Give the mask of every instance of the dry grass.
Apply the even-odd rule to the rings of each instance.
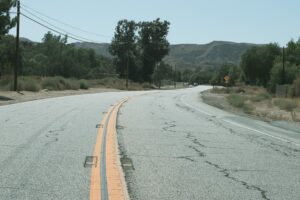
[[[236,109],[241,112],[261,117],[267,120],[280,120],[295,121],[299,121],[300,113],[300,98],[276,98],[269,94],[265,89],[260,87],[244,86],[239,86],[241,87],[236,87],[224,89],[215,89],[211,91],[210,98],[215,98],[215,101],[222,101],[226,100],[232,107],[232,109],[226,109],[229,111],[236,111]],[[216,94],[226,97],[216,99]],[[216,103],[217,104],[223,105],[222,102]],[[228,90],[230,92],[228,95]]]
[[[69,78],[64,78],[59,76],[53,77],[42,77],[27,76],[25,77],[20,77],[18,83],[18,91],[28,91],[37,92],[41,90],[41,89],[45,89],[50,91],[73,90],[77,90],[81,89],[85,90],[91,88],[91,87],[96,88],[110,88],[122,90],[127,90],[126,85],[126,80],[122,79],[112,78],[106,78],[95,80],[87,80],[81,79],[81,80]],[[3,77],[0,81],[0,91],[9,91],[13,89],[13,84],[12,77]],[[153,89],[154,87],[147,83],[142,83],[142,84],[129,81],[128,90],[138,90]]]

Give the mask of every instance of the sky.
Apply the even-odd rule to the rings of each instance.
[[[110,42],[113,36],[116,25],[119,20],[124,19],[139,21],[151,21],[157,18],[171,22],[168,39],[171,44],[204,44],[213,41],[224,41],[241,42],[261,44],[276,42],[282,46],[292,39],[297,40],[300,36],[300,28],[299,24],[300,14],[299,10],[300,6],[300,0],[167,0],[84,0],[21,0],[21,12],[31,18],[48,26],[54,25],[56,30],[59,28],[60,32],[72,34],[84,39],[83,40],[98,42]],[[35,41],[40,41],[48,30],[21,15],[20,36]],[[15,29],[11,29],[10,33],[15,35]],[[56,19],[56,21],[46,17],[44,15]],[[71,38],[68,42],[74,42]]]

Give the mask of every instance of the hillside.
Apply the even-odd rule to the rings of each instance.
[[[254,44],[240,43],[227,42],[221,41],[215,41],[210,43],[201,45],[193,44],[187,44],[171,45],[169,55],[165,59],[166,62],[173,65],[175,64],[184,68],[193,68],[197,66],[209,66],[220,65],[224,63],[228,63],[239,64],[241,59],[241,55]]]
[[[94,49],[96,53],[104,56],[107,57],[111,58],[113,56],[109,53],[108,48],[110,44],[108,43],[97,43],[81,42],[83,43],[78,42],[77,43],[73,43],[73,45],[77,48],[87,48]]]
[[[224,63],[230,63],[237,64],[240,62],[241,56],[245,51],[256,44],[243,43],[239,43],[220,41],[214,41],[207,44],[197,45],[199,44],[183,44],[171,45],[169,55],[165,59],[166,62],[172,65],[176,65],[182,69],[190,68],[190,69],[201,66],[216,66],[220,65]],[[91,48],[95,50],[99,54],[109,57],[112,57],[108,51],[109,44],[107,43],[98,44],[94,43],[74,43],[75,47],[82,48]]]

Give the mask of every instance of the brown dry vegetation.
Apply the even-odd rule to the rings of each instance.
[[[209,91],[202,93],[202,97],[205,102],[209,104],[231,112],[256,116],[268,121],[277,120],[281,120],[299,122],[300,120],[300,98],[278,98],[271,95],[263,88],[259,87],[247,86],[241,86],[243,87],[221,88],[215,88]]]

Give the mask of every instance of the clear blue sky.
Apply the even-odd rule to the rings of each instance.
[[[55,22],[45,18],[49,22],[76,35],[95,41],[106,42],[110,42],[113,36],[115,27],[117,23],[120,19],[126,19],[138,21],[147,21],[156,19],[158,17],[171,23],[170,32],[168,38],[172,44],[187,43],[194,43],[201,44],[210,42],[214,40],[218,40],[238,42],[259,43],[277,42],[281,45],[285,45],[291,38],[298,39],[300,36],[300,28],[299,24],[300,16],[300,0],[184,0],[105,0],[40,0],[21,0],[22,3],[38,11],[68,24],[78,27],[87,31],[103,35],[104,36],[98,36],[79,31]],[[25,37],[35,41],[40,41],[47,29],[41,27],[22,17],[21,20],[21,37]],[[15,30],[10,30],[13,35]]]

